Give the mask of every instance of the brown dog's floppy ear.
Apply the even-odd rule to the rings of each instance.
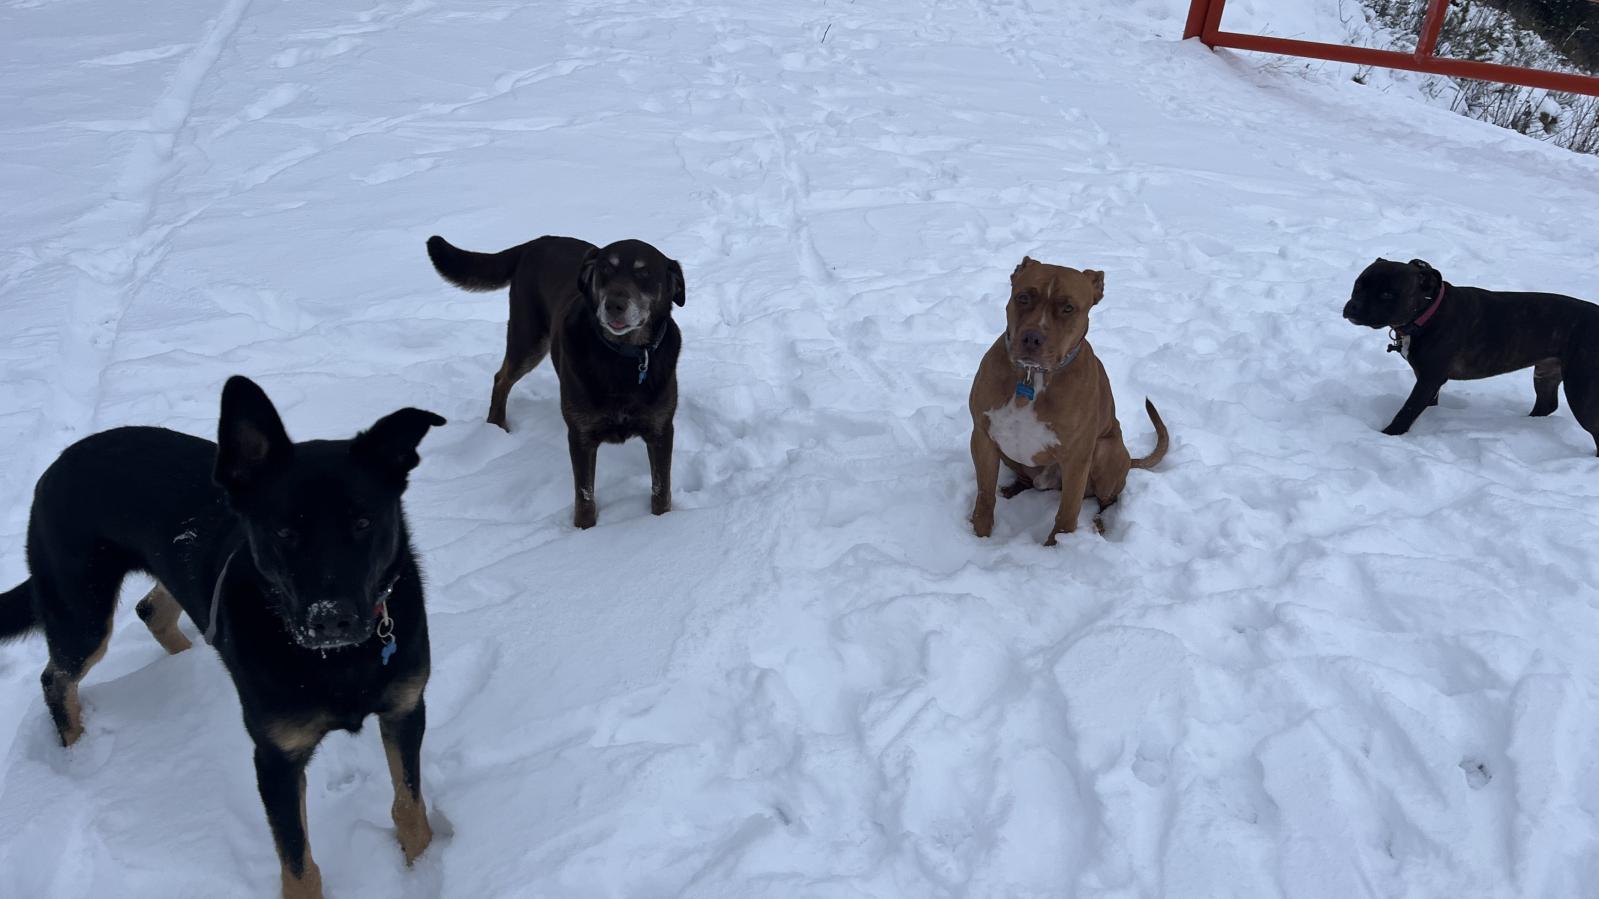
[[[1105,272],[1097,270],[1085,270],[1084,273],[1089,279],[1095,291],[1093,304],[1097,304],[1104,296]]]
[[[370,429],[357,435],[350,445],[350,455],[357,461],[374,469],[390,480],[403,484],[407,475],[420,461],[416,448],[430,427],[441,426],[446,423],[445,419],[429,411],[407,407],[378,420]]]
[[[672,301],[679,307],[684,306],[686,301],[686,286],[684,276],[680,265],[676,260],[667,259],[668,267],[674,279]]]
[[[595,248],[588,251],[581,262],[578,274],[578,287],[583,296],[593,300],[593,281],[599,250]]]
[[[222,393],[217,442],[218,446],[213,475],[214,482],[232,497],[237,497],[259,484],[263,478],[287,464],[293,455],[293,446],[271,401],[259,386],[246,377],[236,375],[229,378]]]

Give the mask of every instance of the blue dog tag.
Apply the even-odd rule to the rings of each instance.
[[[1020,396],[1031,402],[1036,396],[1036,390],[1028,383],[1019,381],[1016,385],[1015,391],[1015,395]]]
[[[397,643],[392,641],[385,644],[381,652],[381,663],[386,666],[397,649]]]

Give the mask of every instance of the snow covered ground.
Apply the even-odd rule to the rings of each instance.
[[[308,774],[310,838],[332,897],[1580,897],[1599,885],[1598,461],[1569,412],[1531,420],[1531,373],[1450,387],[1406,438],[1378,434],[1411,383],[1382,337],[1338,318],[1353,276],[1376,255],[1428,258],[1456,283],[1598,296],[1599,162],[1337,77],[1179,42],[1184,0],[571,1],[561,4],[347,0],[4,0],[0,12],[0,575],[7,587],[24,577],[23,532],[33,479],[69,441],[111,425],[146,422],[211,435],[223,378],[248,372],[278,401],[295,436],[346,436],[399,405],[425,406],[451,420],[427,439],[407,505],[428,573],[435,663],[423,770],[439,840],[407,872],[388,823],[389,783],[376,731],[328,739]],[[166,657],[127,602],[106,658],[84,682],[87,737],[70,752],[57,746],[38,691],[42,639],[0,646],[0,896],[271,896],[278,874],[231,685],[209,649]],[[553,374],[535,371],[512,394],[510,436],[482,423],[503,334],[505,300],[445,287],[422,252],[428,234],[492,250],[544,233],[652,240],[683,263],[688,279],[673,513],[651,518],[642,445],[601,451],[599,528],[570,528],[570,478]],[[1032,493],[1001,504],[992,540],[973,538],[966,392],[979,357],[1001,328],[1007,275],[1022,255],[1108,271],[1091,336],[1110,373],[1134,455],[1154,440],[1138,400],[1155,400],[1175,439],[1159,470],[1135,473],[1103,539],[1088,530],[1043,549],[1054,497]],[[1324,16],[1333,0],[1293,0]]]

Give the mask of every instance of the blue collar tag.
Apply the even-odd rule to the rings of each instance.
[[[1031,384],[1022,381],[1018,381],[1015,388],[1015,395],[1023,398],[1028,401],[1034,400],[1036,395],[1036,390]]]

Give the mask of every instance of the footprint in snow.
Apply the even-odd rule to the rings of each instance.
[[[1459,767],[1463,770],[1468,786],[1474,790],[1479,790],[1490,782],[1492,777],[1485,763],[1469,758],[1459,763]]]

